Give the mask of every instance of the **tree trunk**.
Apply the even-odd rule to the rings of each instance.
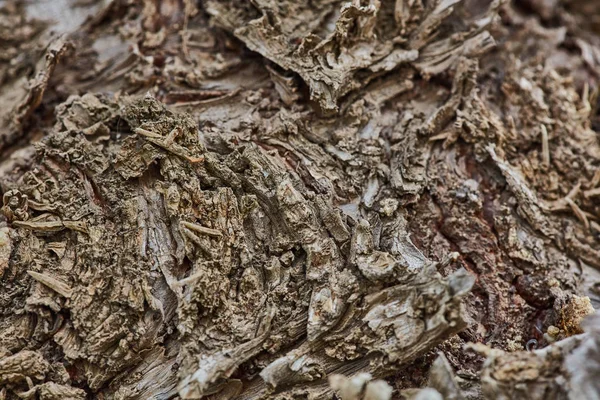
[[[0,399],[329,399],[547,399],[600,399],[597,376],[600,317],[581,323],[600,303],[600,160],[598,82],[600,69],[600,3],[580,0],[521,1],[453,0],[255,0],[111,0],[0,1],[0,281]]]

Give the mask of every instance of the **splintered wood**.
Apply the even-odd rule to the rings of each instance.
[[[324,399],[365,400],[416,399],[547,399],[600,399],[597,376],[599,317],[587,318],[600,303],[600,115],[598,82],[600,67],[600,3],[583,1],[419,0],[258,0],[139,0],[35,2],[16,0],[0,3],[0,399],[140,399]]]

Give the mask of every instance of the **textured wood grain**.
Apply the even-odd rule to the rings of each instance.
[[[56,2],[2,2],[0,13],[0,399],[321,399],[337,397],[345,400],[525,398],[596,398],[595,322],[584,322],[599,304],[600,158],[598,98],[600,67],[599,6],[576,2],[438,0],[359,1],[119,0],[104,2],[66,1]]]

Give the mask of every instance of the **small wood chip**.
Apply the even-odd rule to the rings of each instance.
[[[566,197],[565,200],[579,220],[583,223],[588,230],[590,226],[589,221],[587,217],[583,211],[568,197]]]
[[[66,298],[70,298],[72,295],[72,290],[66,283],[62,282],[55,278],[51,276],[34,271],[28,270],[27,273],[33,278],[37,281],[43,284],[56,292]]]
[[[204,234],[208,236],[215,237],[221,237],[223,236],[221,232],[215,229],[210,228],[206,227],[193,223],[192,223],[185,221],[181,221],[181,225],[196,232]]]

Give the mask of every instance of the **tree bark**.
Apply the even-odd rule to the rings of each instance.
[[[582,322],[599,305],[600,231],[600,162],[598,82],[600,75],[600,5],[581,1],[395,0],[310,1],[170,0],[59,1],[55,2],[0,2],[0,316],[0,399],[325,399],[545,399],[600,398],[596,376],[598,317]]]

